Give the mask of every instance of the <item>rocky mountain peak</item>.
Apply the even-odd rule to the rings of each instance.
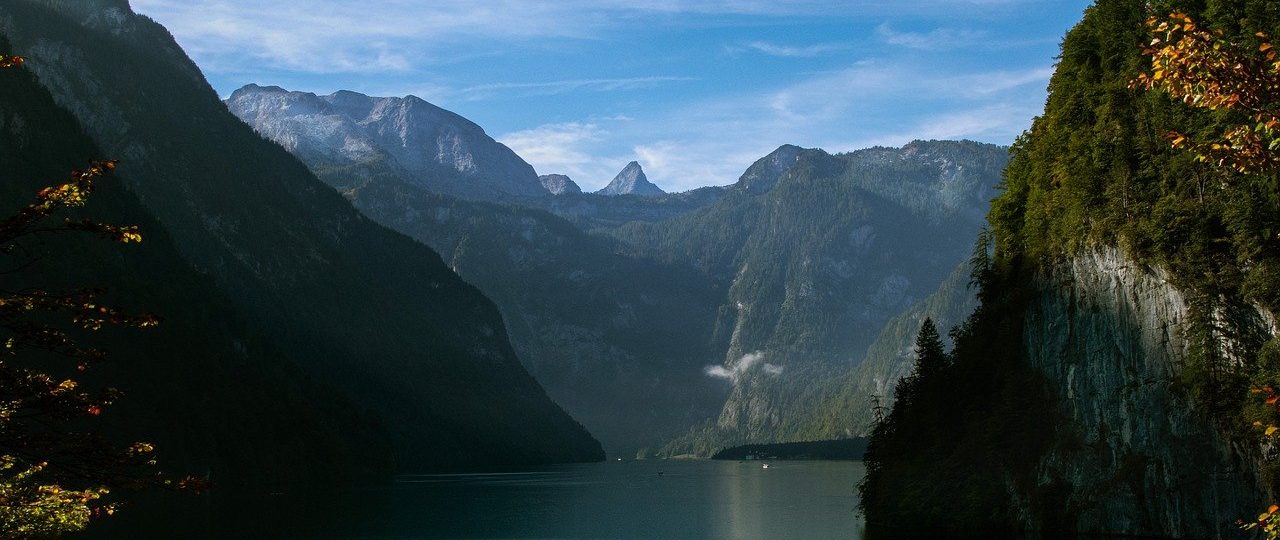
[[[416,97],[374,97],[351,91],[338,91],[325,96],[251,84],[236,91],[226,103],[231,111],[262,134],[311,163],[322,162],[328,165],[375,167],[398,175],[431,191],[475,200],[503,200],[512,196],[539,196],[547,193],[532,167],[507,147],[489,137],[481,127],[461,116]]]
[[[597,193],[610,196],[623,195],[657,196],[666,194],[663,190],[649,181],[638,161],[631,161],[622,170],[608,185]]]
[[[568,176],[561,174],[549,174],[538,177],[543,186],[553,195],[559,195],[569,193],[582,193],[581,188]]]

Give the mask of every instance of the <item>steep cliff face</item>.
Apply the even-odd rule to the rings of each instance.
[[[1225,442],[1205,412],[1179,388],[1179,372],[1188,355],[1188,304],[1185,295],[1170,283],[1168,272],[1138,264],[1111,248],[1090,251],[1074,258],[1036,280],[1035,295],[1024,315],[1024,345],[1027,364],[1044,375],[1070,425],[1060,430],[1058,443],[1040,459],[1035,482],[1040,492],[1054,491],[1063,506],[1060,517],[1045,515],[1050,505],[1034,503],[1015,490],[1016,503],[1026,526],[1039,529],[1052,524],[1079,531],[1207,538],[1229,528],[1242,511],[1260,506],[1259,489],[1253,464]]]

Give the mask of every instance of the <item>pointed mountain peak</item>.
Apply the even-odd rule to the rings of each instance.
[[[553,195],[560,195],[570,193],[582,193],[581,188],[566,175],[558,174],[539,175],[540,183]]]
[[[623,169],[605,188],[596,193],[609,196],[633,194],[643,196],[656,196],[666,194],[663,190],[649,181],[638,161],[630,161]]]
[[[766,156],[756,161],[740,178],[736,185],[739,188],[754,194],[764,193],[772,189],[786,172],[798,162],[800,155],[806,150],[801,147],[788,144],[784,144]]]

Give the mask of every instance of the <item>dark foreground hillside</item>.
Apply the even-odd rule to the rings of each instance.
[[[279,146],[264,140],[228,112],[197,69],[160,25],[131,12],[126,2],[110,0],[77,1],[21,0],[0,4],[0,27],[16,49],[32,59],[30,67],[58,104],[71,112],[106,154],[127,163],[126,185],[173,241],[182,258],[204,276],[213,292],[226,297],[245,322],[310,378],[337,390],[361,415],[371,418],[388,434],[398,470],[476,469],[602,459],[600,445],[576,422],[551,401],[515,357],[496,307],[474,288],[461,281],[430,249],[368,220]],[[257,441],[270,446],[287,434]],[[186,309],[204,309],[204,302]]]
[[[103,179],[79,216],[114,223],[139,225],[145,241],[140,244],[121,246],[82,234],[40,238],[26,246],[33,253],[8,260],[4,277],[6,290],[36,287],[52,289],[107,288],[106,300],[132,311],[157,313],[164,320],[157,328],[141,331],[107,330],[91,338],[111,353],[107,361],[87,373],[126,394],[104,417],[107,430],[125,440],[148,440],[157,444],[164,470],[208,476],[221,485],[334,481],[385,477],[392,469],[389,440],[374,418],[301,370],[295,358],[278,350],[269,335],[249,325],[225,296],[181,257],[171,238],[120,179],[129,175],[130,164],[123,164],[118,176]],[[34,199],[37,190],[64,181],[70,171],[105,155],[26,70],[4,70],[0,77],[0,212],[7,216]],[[9,48],[0,36],[0,52]]]

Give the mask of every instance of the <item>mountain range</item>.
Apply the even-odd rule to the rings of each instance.
[[[488,467],[599,458],[592,432],[613,455],[709,455],[724,445],[861,435],[871,407],[845,406],[833,418],[830,400],[877,390],[850,384],[859,365],[877,367],[866,380],[886,380],[902,373],[899,347],[876,346],[886,324],[930,296],[967,257],[1006,159],[1004,147],[934,140],[836,155],[786,144],[756,162],[733,185],[669,194],[649,182],[640,164],[632,161],[599,193],[585,193],[564,175],[542,175],[467,119],[414,97],[380,98],[344,91],[323,95],[248,84],[220,104],[197,70],[162,28],[116,1],[76,3],[24,0],[0,12],[0,28],[32,59],[31,70],[106,152],[139,164],[122,175],[124,184],[169,236],[190,271],[209,279],[247,325],[276,329],[267,342],[318,385],[363,413],[373,432],[383,431],[396,469]],[[148,99],[140,100],[130,90],[140,83]]]
[[[632,161],[605,190],[592,194],[569,192],[496,204],[470,201],[431,191],[432,178],[382,176],[354,187],[346,170],[331,168],[321,156],[342,151],[337,147],[296,153],[324,180],[345,193],[367,215],[446,254],[452,268],[499,303],[523,362],[553,396],[602,440],[611,453],[709,454],[724,445],[822,435],[853,436],[866,415],[850,417],[846,431],[819,433],[806,427],[824,400],[835,394],[886,322],[935,290],[968,255],[1004,161],[1004,148],[973,143],[918,142],[901,149],[881,148],[836,156],[787,144],[752,165],[735,184],[667,195],[648,182],[640,165]],[[250,85],[227,101],[233,113],[284,145],[323,128],[299,121],[289,107],[273,112],[261,104],[286,91]],[[768,358],[752,365],[786,370],[777,376],[749,377],[743,359]],[[568,185],[565,177],[542,176],[544,184]],[[734,376],[707,376],[712,365]]]
[[[435,192],[436,178],[405,172],[366,176],[354,182],[349,167],[333,168],[325,157],[342,149],[321,147],[295,154],[307,161],[318,177],[344,193],[367,217],[412,237],[442,254],[452,270],[479,287],[499,305],[519,357],[555,400],[586,425],[613,455],[633,455],[638,449],[657,446],[713,413],[725,391],[700,375],[704,366],[718,356],[708,337],[716,315],[714,288],[704,275],[688,265],[665,263],[627,254],[627,248],[611,237],[590,234],[543,208],[570,197],[603,202],[633,198],[565,191],[554,197],[528,198],[521,205],[478,201]],[[292,106],[282,106],[280,95],[307,99],[308,94],[251,86],[237,91],[227,102],[228,108],[262,133],[286,143],[321,129],[311,123],[328,124],[323,117],[293,115]],[[626,172],[643,183],[643,173],[634,162]],[[497,144],[489,140],[480,152],[494,152]],[[429,126],[410,126],[423,132],[442,129]],[[568,177],[560,177],[561,185],[572,185]]]

